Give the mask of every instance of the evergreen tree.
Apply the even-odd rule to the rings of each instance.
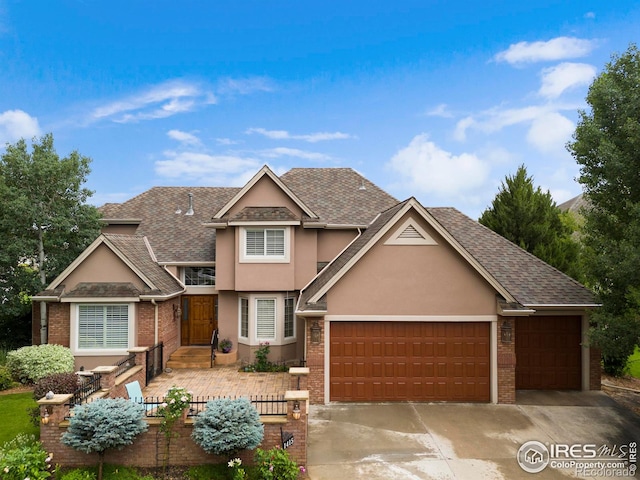
[[[532,177],[528,176],[525,166],[521,164],[515,175],[506,177],[491,206],[482,213],[479,222],[504,237],[553,266],[576,279],[580,279],[579,256],[580,246],[572,237],[571,219],[561,212],[553,200],[549,192],[542,192],[540,187],[535,188]]]

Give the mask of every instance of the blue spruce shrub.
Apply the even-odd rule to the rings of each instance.
[[[264,427],[261,422],[258,412],[248,399],[243,398],[235,399],[222,398],[207,402],[206,409],[195,418],[192,439],[207,452],[219,455],[230,455],[244,449],[254,449],[262,442],[264,435]]]
[[[13,377],[24,384],[29,384],[34,383],[46,376],[56,373],[65,373],[74,371],[74,358],[70,349],[60,345],[48,344],[23,347],[7,353],[6,365],[9,369]]]
[[[125,446],[132,444],[137,436],[148,429],[148,425],[144,419],[144,406],[122,398],[110,399],[97,399],[93,402],[77,406],[73,410],[73,415],[70,419],[68,429],[61,437],[62,443],[77,450],[87,453],[97,452],[99,456],[98,480],[102,479],[102,473],[105,451],[112,448],[121,449]]]

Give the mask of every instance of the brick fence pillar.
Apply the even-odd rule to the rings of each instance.
[[[516,364],[515,345],[515,331],[516,323],[514,317],[498,317],[497,341],[498,385],[498,394],[497,403],[502,404],[515,404],[516,400],[515,375]],[[503,340],[503,329],[510,329],[510,335],[505,335]],[[510,336],[510,339],[506,338]]]

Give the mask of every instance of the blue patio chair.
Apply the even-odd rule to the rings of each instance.
[[[144,398],[142,394],[141,387],[138,381],[133,381],[125,385],[129,398],[132,402],[142,404],[147,412],[155,409],[158,406],[154,404],[147,404],[144,402]]]

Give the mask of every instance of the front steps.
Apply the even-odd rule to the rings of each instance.
[[[166,365],[167,368],[175,369],[198,368],[211,368],[211,346],[184,346],[178,348],[170,357]]]

